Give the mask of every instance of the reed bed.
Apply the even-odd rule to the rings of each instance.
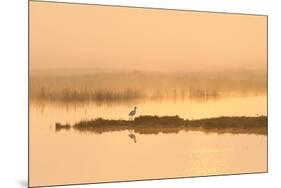
[[[242,95],[262,95],[266,94],[266,76],[264,71],[229,72],[217,73],[202,73],[198,72],[190,73],[170,73],[142,72],[134,71],[132,72],[98,72],[83,74],[67,74],[63,72],[52,74],[38,74],[32,73],[30,79],[30,96],[31,100],[70,102],[93,101],[101,103],[124,102],[145,99],[153,100],[172,99],[191,99],[195,100],[214,99],[218,99],[226,93],[229,95],[235,94]]]
[[[184,119],[177,116],[140,116],[132,120],[108,120],[100,118],[92,120],[78,122],[71,126],[73,129],[82,132],[90,132],[99,133],[117,131],[128,130],[132,130],[137,133],[144,134],[173,133],[177,133],[182,130],[188,131],[195,130],[207,132],[226,133],[235,133],[258,134],[267,135],[267,116],[247,117],[221,117],[193,120]]]

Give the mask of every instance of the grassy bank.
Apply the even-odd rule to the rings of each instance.
[[[171,73],[151,72],[134,71],[92,72],[63,70],[59,72],[47,71],[40,72],[36,71],[31,71],[30,82],[30,100],[48,101],[69,103],[70,102],[86,102],[91,101],[99,104],[126,103],[132,102],[135,103],[140,100],[157,100],[170,99],[177,100],[181,99],[196,100],[200,101],[206,99],[216,100],[231,94],[242,95],[266,95],[266,75],[264,70],[249,71],[209,72],[175,72]]]
[[[184,119],[177,116],[140,116],[132,120],[108,120],[100,118],[98,119],[86,121],[81,121],[72,125],[73,129],[83,132],[90,132],[99,133],[117,131],[127,130],[131,130],[137,133],[144,134],[172,133],[177,133],[182,130],[188,131],[193,130],[198,130],[206,132],[229,133],[247,133],[260,134],[267,135],[267,116],[251,117],[222,117],[193,120]],[[65,125],[57,123],[56,125],[56,129],[64,129]]]

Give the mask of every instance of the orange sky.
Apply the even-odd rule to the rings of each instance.
[[[89,68],[167,71],[218,70],[236,68],[255,69],[266,68],[267,30],[266,26],[267,18],[263,16],[254,16],[230,14],[207,13],[184,11],[118,7],[90,5],[37,2],[30,2],[30,61],[31,69],[44,68]]]

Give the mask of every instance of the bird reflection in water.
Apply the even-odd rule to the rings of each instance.
[[[131,139],[135,142],[133,143],[136,143],[136,135],[135,134],[130,131],[132,130],[129,130],[129,135],[128,135],[130,139]]]

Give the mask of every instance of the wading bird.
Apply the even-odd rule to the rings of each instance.
[[[134,111],[133,109],[128,115],[129,115],[129,118],[133,118],[135,116],[137,107],[134,107]]]

